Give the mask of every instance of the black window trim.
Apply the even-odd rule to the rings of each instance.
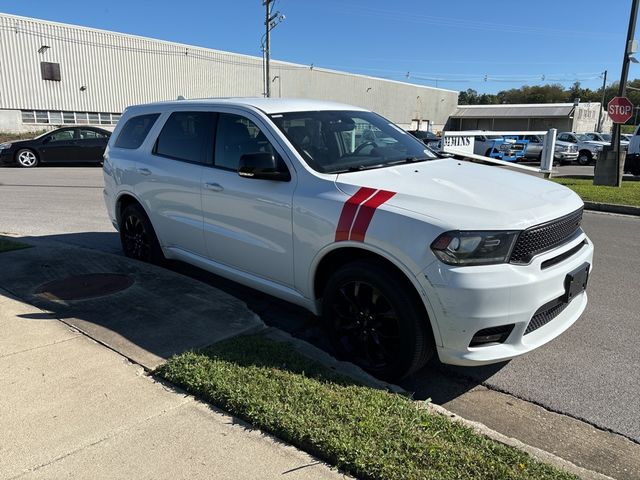
[[[212,167],[214,162],[215,150],[215,138],[217,131],[219,113],[214,111],[206,110],[171,110],[168,114],[154,141],[151,153],[154,156],[165,158],[185,163],[207,167]],[[157,152],[158,141],[162,132],[172,115],[177,113],[208,113],[214,115],[214,125],[212,138],[208,143],[207,148],[206,163],[199,162],[160,153]]]

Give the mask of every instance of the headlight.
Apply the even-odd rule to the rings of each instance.
[[[10,143],[3,143],[1,144],[0,145],[0,150],[7,149],[11,148],[12,144]]]
[[[501,151],[506,151],[510,149],[511,147],[511,145],[506,143],[499,145],[498,149]]]
[[[439,260],[450,265],[484,265],[506,263],[508,259],[519,232],[489,231],[485,232],[477,231],[452,231],[441,234],[431,245],[431,249]]]
[[[568,150],[568,147],[563,145],[556,145],[555,147],[555,151],[559,152],[563,152]]]

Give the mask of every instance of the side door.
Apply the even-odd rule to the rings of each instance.
[[[78,151],[79,149],[78,161],[101,162],[108,139],[107,135],[99,131],[86,128],[80,128],[78,131]]]
[[[629,154],[637,155],[640,154],[640,127],[637,127],[633,135],[630,140],[628,151]]]
[[[73,128],[67,128],[55,131],[43,139],[40,150],[40,157],[42,161],[52,163],[61,163],[72,162],[77,154],[77,141],[76,139],[77,129]]]
[[[219,112],[216,133],[214,155],[214,167],[205,171],[203,179],[203,203],[204,233],[209,259],[241,271],[288,286],[293,286],[293,249],[292,202],[296,181],[295,171],[283,160],[285,153],[275,136],[259,117],[251,113]],[[240,158],[244,153],[270,152],[278,158],[282,169],[287,169],[291,177],[290,181],[269,180],[240,177],[237,172]]]
[[[202,198],[201,194],[203,171],[212,165],[213,142],[216,114],[205,111],[194,111],[174,111],[160,120],[165,120],[149,154],[140,157],[137,163],[138,181],[136,185],[136,193],[145,205],[161,245],[166,248],[172,248],[201,256],[207,256],[203,233]]]

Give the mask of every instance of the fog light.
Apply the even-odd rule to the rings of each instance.
[[[514,324],[510,324],[501,326],[487,328],[479,331],[474,335],[469,345],[471,347],[476,347],[490,344],[503,343],[509,336],[514,328]]]

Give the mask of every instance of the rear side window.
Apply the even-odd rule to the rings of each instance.
[[[216,114],[211,112],[174,112],[167,120],[157,140],[154,153],[158,155],[189,162],[204,164],[211,163],[212,153],[211,149],[215,126]]]
[[[136,149],[141,146],[150,130],[159,116],[159,114],[147,114],[133,117],[126,122],[115,143],[115,147],[129,149]]]

